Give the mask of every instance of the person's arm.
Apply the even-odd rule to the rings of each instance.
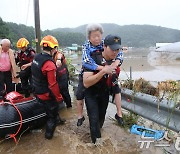
[[[121,66],[123,62],[124,58],[123,56],[123,52],[124,51],[120,50],[116,58],[116,61],[115,62],[117,66]]]
[[[120,51],[119,52],[115,60],[111,65],[115,67],[121,66],[123,62],[123,54],[122,50]]]
[[[33,50],[31,50],[30,58],[29,62],[32,62],[34,58],[35,54],[35,51]]]
[[[35,51],[33,50],[31,50],[31,53],[29,59],[29,63],[25,64],[21,66],[21,70],[27,69],[26,68],[31,66],[33,60],[35,55]]]
[[[15,51],[15,56],[14,54],[15,58],[15,61],[16,65],[17,65],[19,61],[19,57],[17,51]]]
[[[86,88],[88,88],[93,85],[97,83],[105,74],[112,74],[115,68],[111,66],[107,65],[103,68],[103,69],[96,74],[93,73],[95,72],[84,72],[83,77],[83,83]]]
[[[31,66],[32,62],[25,64],[21,66],[21,70],[25,70],[27,67]]]
[[[12,49],[9,49],[9,52],[8,50],[11,64],[12,76],[14,78],[16,78],[17,74],[16,73],[16,66],[14,54]]]
[[[85,88],[88,88],[93,85],[97,83],[103,76],[104,74],[105,76],[105,73],[102,69],[101,71],[96,74],[95,74],[92,72],[84,72],[83,77],[83,83]]]
[[[48,82],[49,89],[50,89],[52,93],[55,97],[58,103],[59,102],[63,100],[63,98],[60,92],[58,84],[56,78],[56,74],[55,76],[56,72],[56,68],[54,63],[50,61],[47,61],[43,66],[42,68],[43,74],[46,74]]]
[[[47,76],[49,87],[49,88],[55,97],[58,103],[59,102],[63,100],[62,94],[61,96],[59,88],[57,81],[56,80],[56,75],[55,77],[56,70],[51,70],[53,71],[49,71],[47,72]]]
[[[111,83],[112,87],[111,90],[112,88],[112,94],[116,94],[121,92],[121,90],[119,86],[118,79],[119,73],[118,75],[117,71],[116,69],[116,73],[113,74],[111,79],[112,85]]]
[[[86,68],[94,71],[95,70],[99,70],[97,69],[98,67],[98,66],[95,61],[91,58],[90,53],[91,55],[91,51],[90,51],[88,46],[84,45],[83,44],[82,55],[82,63],[83,67],[85,67]]]

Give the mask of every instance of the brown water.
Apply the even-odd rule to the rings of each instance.
[[[122,65],[121,66],[120,80],[125,80],[129,78],[130,76],[130,66],[132,70],[132,79],[137,80],[135,79],[143,78],[149,81],[156,81],[175,80],[180,80],[180,60],[177,60],[171,59],[171,55],[170,58],[167,59],[163,57],[163,54],[157,57],[156,56],[154,53],[150,54],[150,50],[145,48],[141,48],[143,49],[132,49],[127,52],[124,53],[124,60]],[[80,70],[81,64],[81,56],[78,57],[72,60],[76,67],[76,69]]]
[[[102,138],[103,142],[102,146],[96,146],[91,143],[89,128],[89,124],[87,114],[84,108],[84,113],[86,120],[80,128],[76,126],[77,119],[76,108],[76,102],[74,101],[72,109],[63,109],[59,114],[66,119],[66,124],[61,126],[57,126],[52,140],[46,140],[44,137],[45,128],[40,129],[36,132],[30,132],[23,134],[19,140],[18,144],[16,146],[13,140],[6,140],[0,144],[0,153],[4,154],[5,153],[12,153],[19,154],[25,153],[30,154],[28,153],[37,154],[67,154],[138,154],[140,153],[145,154],[149,154],[153,153],[161,154],[162,152],[161,148],[155,148],[152,144],[149,149],[144,148],[140,150],[140,143],[137,141],[141,140],[139,136],[133,135],[127,131],[118,126],[113,119],[116,112],[116,108],[113,104],[109,104],[107,113],[105,123],[101,131],[102,133]],[[72,88],[71,86],[71,95],[73,98]]]
[[[43,128],[38,132],[30,132],[22,135],[17,145],[11,140],[7,140],[1,143],[0,144],[0,153],[13,153],[17,154],[22,153],[49,154],[57,154],[55,153],[64,154],[137,154],[141,153],[146,154],[160,154],[165,152],[162,148],[151,145],[149,149],[144,148],[140,150],[140,143],[137,141],[141,140],[139,136],[130,134],[129,132],[116,125],[115,121],[111,120],[113,119],[116,112],[116,108],[113,104],[109,104],[106,118],[105,123],[101,131],[102,135],[103,145],[101,146],[96,146],[91,143],[88,118],[86,114],[86,110],[84,108],[84,113],[86,120],[80,128],[76,126],[77,119],[76,108],[76,102],[74,98],[72,87],[70,87],[71,95],[74,100],[72,109],[64,109],[59,114],[67,120],[65,125],[61,126],[57,126],[54,136],[52,140],[46,140],[44,137],[44,133],[45,129]],[[133,66],[133,70],[150,71],[154,70],[155,67],[148,64],[146,55],[148,54],[142,51],[138,54],[141,56],[135,57],[133,59],[129,56],[125,55],[125,59],[121,69],[128,72],[129,66]],[[80,56],[78,59],[73,60],[77,65],[77,63],[81,64]],[[77,68],[81,68],[79,64]]]
[[[121,67],[121,71],[120,78],[124,80],[130,77],[130,66],[132,70],[132,79],[136,79],[143,78],[149,81],[156,81],[175,80],[180,80],[180,60],[177,60],[171,59],[171,56],[167,59],[163,57],[163,54],[159,55],[161,56],[155,55],[157,53],[151,52],[151,54],[149,49],[133,49],[124,54],[124,61]]]
[[[72,109],[65,109],[60,113],[62,117],[65,117],[67,121],[65,125],[56,127],[54,136],[52,140],[46,140],[44,137],[44,128],[42,128],[42,132],[31,132],[23,135],[16,146],[13,140],[8,140],[0,144],[0,153],[29,153],[44,154],[48,153],[73,154],[127,154],[150,153],[155,151],[159,153],[159,148],[155,150],[152,146],[150,149],[145,149],[141,150],[139,147],[138,139],[136,135],[132,135],[115,124],[115,122],[109,119],[109,115],[108,114],[103,128],[101,131],[102,133],[103,146],[96,146],[91,143],[89,128],[88,118],[85,113],[86,119],[84,123],[80,128],[76,126],[77,119],[76,118],[76,106],[74,102]],[[110,113],[114,112],[114,106],[111,107],[112,103],[109,107],[108,112]]]

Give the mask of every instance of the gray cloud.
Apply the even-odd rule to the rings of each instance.
[[[131,0],[123,0],[125,1],[117,0],[112,0],[108,1],[100,0],[40,0],[40,11],[41,27],[43,30],[47,29],[51,29],[61,27],[75,27],[80,25],[94,22],[105,23],[115,23],[120,25],[137,24],[147,24],[160,26],[172,28],[176,29],[180,29],[180,20],[177,19],[180,15],[180,10],[179,8],[180,4],[180,0],[150,0],[152,1],[138,0],[133,1]],[[0,9],[0,17],[5,21],[18,23],[34,26],[33,0],[1,0]]]

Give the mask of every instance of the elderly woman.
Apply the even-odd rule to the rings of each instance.
[[[16,78],[16,67],[14,55],[13,51],[10,48],[10,44],[11,44],[9,39],[4,39],[1,41],[0,52],[0,95],[2,94],[6,91],[7,93],[12,91],[12,78]]]
[[[82,55],[82,62],[83,68],[87,69],[94,71],[97,70],[99,71],[103,69],[103,66],[97,64],[95,60],[91,57],[97,52],[101,52],[105,49],[103,48],[104,42],[103,38],[102,40],[103,29],[101,25],[97,23],[92,23],[94,24],[89,24],[86,29],[87,37],[88,39],[83,46]],[[81,126],[83,123],[83,122],[85,119],[83,115],[83,108],[84,102],[83,104],[84,95],[84,91],[85,89],[83,85],[83,79],[82,77],[83,73],[83,69],[82,70],[79,76],[79,81],[76,96],[77,100],[77,104],[78,118],[77,126]],[[117,121],[119,125],[124,125],[124,122],[122,118],[121,101],[121,96],[120,92],[111,91],[111,93],[115,99],[116,109],[117,107],[117,113],[115,114],[115,118]],[[114,62],[111,64],[116,67],[121,65],[123,62],[123,54],[122,50],[120,50],[117,55]],[[120,72],[120,67],[119,70]]]

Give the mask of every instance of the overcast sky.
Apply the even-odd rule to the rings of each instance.
[[[77,27],[77,26],[89,23],[115,23],[120,25],[139,24],[147,24],[154,25],[176,29],[180,29],[180,0],[40,0],[40,12],[41,28],[42,30],[66,27]],[[34,26],[33,0],[0,0],[0,17],[5,21],[18,23],[24,24],[30,26]]]

